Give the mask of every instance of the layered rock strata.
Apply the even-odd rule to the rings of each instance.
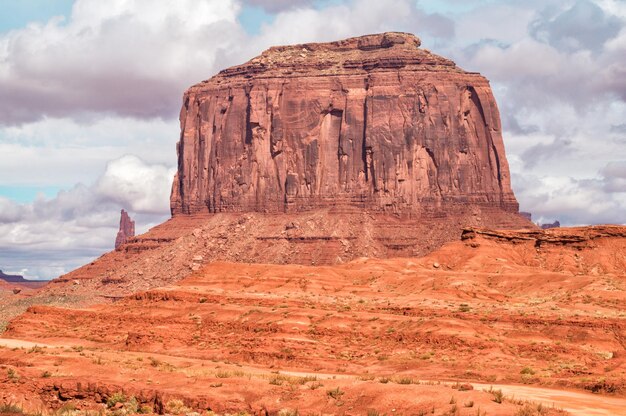
[[[434,215],[442,211],[451,212],[471,205],[517,213],[518,204],[511,189],[508,164],[505,156],[498,110],[487,79],[477,73],[466,72],[450,61],[421,48],[418,37],[403,33],[383,33],[333,42],[274,47],[242,65],[226,69],[210,79],[189,88],[185,93],[180,117],[181,135],[178,145],[178,169],[171,195],[172,215],[206,212],[270,212],[303,211],[330,206],[354,206],[372,211]]]

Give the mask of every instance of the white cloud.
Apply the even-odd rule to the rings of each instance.
[[[0,223],[14,223],[18,221],[22,218],[22,211],[19,205],[11,200],[0,196]]]
[[[244,2],[252,6],[260,7],[264,9],[269,12],[274,13],[289,9],[300,8],[311,6],[315,3],[315,0],[247,0]]]
[[[106,112],[136,117],[172,116],[177,112],[182,92],[186,87],[211,75],[221,65],[216,63],[219,51],[229,49],[240,43],[243,32],[236,22],[239,5],[235,0],[183,0],[174,2],[145,0],[123,1],[76,0],[69,20],[53,19],[44,25],[32,24],[20,30],[11,31],[0,37],[0,89],[4,90],[0,98],[0,123],[14,123],[37,120],[43,116],[62,117],[91,112]]]
[[[610,180],[602,174],[608,162],[626,163],[626,138],[621,129],[626,111],[626,20],[626,6],[623,2],[576,0],[565,2],[550,1],[542,2],[532,0],[522,3],[509,1],[492,8],[499,11],[500,33],[490,28],[480,16],[492,16],[491,5],[484,6],[457,17],[457,32],[460,36],[446,53],[466,69],[479,71],[491,80],[503,119],[505,143],[512,173],[513,188],[523,210],[532,211],[536,217],[550,222],[557,218],[565,225],[605,222],[625,222],[623,213],[626,203],[620,193],[621,179]],[[527,26],[522,32],[520,20]]]
[[[626,199],[622,195],[604,192],[606,178],[578,180],[570,177],[562,176],[546,176],[540,177],[526,174],[515,178],[518,184],[517,195],[526,205],[521,206],[521,210],[527,210],[530,205],[533,211],[533,220],[539,223],[550,223],[556,220],[569,225],[581,225],[611,223],[619,223],[626,224]]]
[[[328,41],[371,33],[376,33],[388,31],[405,31],[417,33],[421,36],[431,36],[437,38],[448,38],[454,36],[454,24],[450,19],[436,13],[429,14],[417,8],[415,2],[406,0],[391,0],[383,2],[374,0],[353,0],[342,4],[332,5],[321,9],[309,8],[301,8],[282,12],[277,15],[271,25],[264,25],[259,36],[253,40],[251,49],[255,50],[255,54],[261,50],[273,45]]]
[[[104,173],[93,185],[87,186],[79,184],[68,190],[60,191],[55,198],[47,199],[41,195],[29,204],[19,204],[0,197],[0,268],[27,269],[29,276],[43,278],[56,277],[61,269],[66,272],[87,262],[113,247],[119,221],[119,210],[124,207],[136,219],[138,232],[144,232],[169,216],[169,191],[175,170],[163,165],[147,164],[136,156],[127,155],[109,163]]]
[[[103,197],[127,207],[136,212],[155,213],[164,213],[169,211],[169,191],[176,169],[160,165],[146,165],[139,157],[128,155],[108,163],[105,173],[99,180],[95,187],[96,192]]]
[[[68,188],[78,182],[92,183],[104,172],[107,162],[129,153],[140,155],[147,163],[174,166],[176,162],[175,146],[179,133],[179,126],[177,120],[152,119],[148,120],[113,117],[103,117],[99,119],[80,120],[48,118],[16,126],[0,126],[0,154],[12,156],[4,159],[0,166],[1,184],[7,186],[55,186]]]

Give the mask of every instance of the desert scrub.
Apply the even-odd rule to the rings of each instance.
[[[409,377],[401,377],[396,380],[396,383],[399,384],[406,385],[413,384],[413,379]]]
[[[278,412],[278,416],[299,416],[299,413],[297,409],[296,410],[285,408],[286,409],[282,409]]]
[[[275,375],[269,378],[269,384],[273,385],[277,385],[279,386],[283,384],[285,380],[283,376],[282,378],[280,375]]]
[[[338,401],[345,392],[339,389],[341,388],[338,387],[334,389],[332,389],[327,391],[327,396],[332,398]]]
[[[18,405],[11,403],[2,403],[4,404],[0,404],[0,414],[25,415],[23,408]]]
[[[546,412],[546,411],[541,404],[535,405],[528,403],[527,403],[515,413],[515,416],[541,416],[547,413]]]
[[[107,400],[107,408],[111,409],[111,414],[114,416],[124,416],[139,413],[140,409],[138,402],[134,396],[127,397],[122,392],[117,392],[110,396]]]
[[[504,400],[504,396],[502,390],[492,390],[490,391],[493,395],[494,396],[493,401],[499,404],[501,404]]]
[[[123,403],[127,400],[124,394],[120,392],[111,395],[107,400],[107,407],[111,408],[115,406],[118,403]]]
[[[15,381],[19,380],[19,376],[15,370],[16,369],[10,368],[7,371],[7,375],[8,379],[15,382]]]
[[[464,312],[464,313],[472,311],[469,305],[465,303],[461,303],[459,306],[459,312]]]
[[[178,415],[187,413],[191,410],[187,407],[186,407],[183,401],[179,399],[172,399],[167,402],[165,406],[165,413],[173,414],[174,415]]]

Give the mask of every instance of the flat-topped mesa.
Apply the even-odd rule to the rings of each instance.
[[[178,145],[178,171],[172,188],[171,207],[173,215],[206,212],[273,212],[300,211],[340,205],[397,213],[434,214],[464,210],[471,206],[517,213],[518,205],[510,186],[509,170],[504,151],[498,110],[488,81],[479,74],[463,71],[451,61],[420,48],[420,39],[407,33],[383,33],[332,42],[273,47],[244,64],[223,70],[217,75],[186,90],[181,114],[181,136]]]

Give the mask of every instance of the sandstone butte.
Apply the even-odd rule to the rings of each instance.
[[[181,137],[178,146],[178,171],[172,188],[171,207],[173,216],[203,212],[290,212],[345,205],[377,211],[423,215],[466,212],[468,204],[518,214],[518,204],[511,189],[509,169],[504,150],[499,113],[488,81],[478,73],[466,72],[450,61],[421,48],[418,37],[404,33],[383,33],[332,42],[273,47],[244,64],[223,70],[217,75],[188,89],[185,93],[180,117]]]
[[[126,242],[96,261],[55,280],[46,290],[118,296],[178,281],[209,261],[321,265],[342,263],[362,257],[383,258],[422,256],[459,237],[464,226],[506,229],[535,228],[520,212],[511,187],[498,110],[487,80],[481,74],[464,71],[451,62],[420,47],[420,39],[407,33],[382,33],[333,42],[273,47],[243,65],[228,68],[185,91],[180,117],[181,133],[177,147],[178,167],[171,193],[171,219],[136,238],[127,235],[130,220],[121,215],[120,232],[126,235]]]

